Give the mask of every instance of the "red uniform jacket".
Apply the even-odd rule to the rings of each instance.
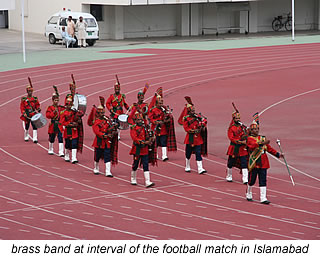
[[[128,117],[128,123],[132,125],[134,124],[133,117],[136,111],[139,110],[143,113],[144,123],[146,124],[148,123],[147,120],[148,104],[146,103],[138,104],[140,103],[135,103],[135,104],[131,106],[131,111]]]
[[[64,128],[63,134],[63,138],[68,138],[73,139],[78,138],[78,133],[77,126],[72,127],[68,127],[70,123],[77,122],[77,121],[75,118],[77,112],[70,110],[71,111],[65,110],[61,112],[60,119],[60,123]]]
[[[279,158],[280,156],[280,154],[268,144],[263,146],[264,151],[261,156],[260,159],[258,159],[256,163],[255,168],[262,168],[266,169],[270,168],[269,161],[266,152],[268,152],[275,156]],[[259,146],[258,142],[262,140],[263,137],[259,135],[258,137],[249,136],[247,140],[247,144],[249,151],[249,153],[253,152],[255,148],[259,147]]]
[[[165,117],[165,115],[164,111],[160,108],[155,107],[150,110],[149,115],[148,114],[151,124],[151,128],[154,132],[156,136],[165,135],[169,134],[168,133],[167,128],[165,124],[162,124],[157,126],[156,121],[160,120],[163,121]]]
[[[49,119],[51,119],[48,129],[48,134],[58,133],[60,131],[59,128],[60,115],[61,113],[64,109],[62,106],[54,107],[56,106],[52,105],[48,107],[46,111],[46,117]]]
[[[188,115],[183,118],[183,125],[184,129],[187,133],[185,139],[184,144],[188,144],[192,146],[195,146],[203,144],[203,140],[200,133],[200,129],[203,124],[198,120],[194,120],[194,117],[189,115]]]
[[[239,156],[246,156],[248,153],[246,149],[246,145],[238,144],[236,144],[236,141],[241,140],[241,139],[245,134],[243,129],[241,125],[232,124],[229,128],[228,131],[228,137],[230,140],[230,144],[228,148],[227,155],[238,157]]]
[[[125,99],[125,95],[123,94],[115,95],[117,94],[111,94],[107,101],[106,102],[106,106],[108,110],[112,112],[112,115],[116,118],[121,114],[123,114],[123,107],[125,107],[127,109],[129,109],[129,107],[126,102]]]
[[[20,118],[21,120],[26,121],[31,119],[26,118],[25,116],[29,117],[30,118],[37,113],[34,111],[40,108],[40,104],[38,98],[34,96],[31,97],[22,97],[21,100],[20,106],[21,114],[22,114]]]
[[[130,130],[130,134],[133,141],[132,149],[131,150],[129,154],[138,156],[141,155],[148,155],[148,151],[149,151],[148,145],[144,145],[143,142],[145,142],[148,134],[145,129],[144,126],[133,125]]]
[[[111,134],[111,130],[112,122],[109,120],[96,118],[96,119],[93,126],[92,125],[93,132],[94,132],[96,136],[92,145],[93,147],[98,148],[102,148],[102,149],[106,148],[110,148],[111,144],[111,138],[109,137],[105,138],[106,135]]]

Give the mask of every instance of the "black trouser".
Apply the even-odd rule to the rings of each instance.
[[[77,149],[78,145],[78,138],[73,139],[65,138],[65,149],[69,149],[69,150],[73,149]]]
[[[132,170],[135,171],[136,171],[139,165],[140,160],[141,161],[143,166],[143,171],[149,171],[149,159],[148,155],[142,155],[140,156],[134,156],[134,162],[133,160]]]
[[[27,120],[25,123],[25,130],[29,130],[30,125],[30,121],[33,129],[33,130],[37,130],[37,128],[31,120]]]
[[[167,147],[167,135],[159,135],[161,136],[156,136],[156,142],[157,146],[162,147]]]
[[[191,157],[193,151],[195,152],[196,160],[197,161],[202,161],[201,150],[201,145],[193,146],[193,148],[190,144],[186,144],[185,153],[186,158],[189,160]]]
[[[100,158],[103,158],[104,159],[104,163],[110,162],[111,160],[111,149],[109,148],[95,148],[94,153],[94,160],[95,162],[99,162]]]
[[[60,132],[56,133],[49,134],[49,141],[50,143],[54,143],[56,135],[58,139],[59,144],[60,143],[63,143],[63,140],[62,133],[59,131]]]
[[[253,186],[255,184],[257,176],[258,174],[259,180],[259,187],[265,187],[267,183],[267,169],[263,168],[254,168],[249,174],[249,183],[248,181],[249,186]]]
[[[247,156],[239,156],[240,160],[240,165],[242,170],[243,169],[248,168]],[[228,168],[231,169],[235,163],[235,162],[237,158],[238,157],[233,157],[230,155],[229,154],[227,165]]]

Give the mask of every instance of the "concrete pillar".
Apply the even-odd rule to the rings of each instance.
[[[115,6],[115,10],[114,11],[115,15],[114,24],[114,39],[118,40],[123,39],[124,39],[124,7],[122,6]]]
[[[187,4],[180,4],[182,5],[178,5],[177,18],[177,35],[180,36],[188,36],[189,34],[189,5]]]
[[[320,30],[320,0],[318,0],[315,2],[316,8],[316,23],[315,28],[318,30]]]
[[[252,33],[257,33],[258,31],[258,2],[253,1],[255,2],[250,2],[249,20],[249,32]]]
[[[200,29],[200,10],[199,4],[192,4],[191,7],[191,34],[192,36],[196,36],[201,34]]]
[[[240,11],[239,20],[239,26],[241,29],[240,28],[240,33],[246,33],[244,32],[248,31],[248,11]]]

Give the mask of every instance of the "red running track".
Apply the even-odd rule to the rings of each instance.
[[[33,68],[0,73],[0,120],[5,123],[1,128],[2,135],[0,150],[1,161],[0,172],[0,239],[155,239],[202,239],[262,239],[266,240],[297,239],[319,239],[320,220],[319,193],[319,141],[317,127],[320,123],[318,114],[320,91],[317,78],[320,57],[319,44],[251,48],[211,51],[168,50],[140,49],[135,52],[154,54],[148,56],[76,63]],[[35,90],[35,95],[39,97],[43,112],[51,102],[52,84],[57,85],[62,94],[62,101],[67,92],[71,72],[75,75],[79,93],[88,96],[88,109],[99,102],[98,95],[108,96],[113,91],[114,75],[118,73],[122,86],[122,92],[126,93],[128,103],[134,103],[137,94],[147,80],[151,86],[147,94],[148,101],[157,87],[163,86],[166,104],[172,106],[175,119],[177,119],[184,105],[184,95],[191,96],[198,111],[207,116],[209,123],[209,157],[204,159],[204,166],[209,173],[202,175],[197,175],[194,157],[191,165],[193,172],[184,173],[184,131],[176,122],[176,132],[179,150],[175,153],[169,153],[169,162],[158,162],[158,167],[150,167],[152,180],[157,184],[154,189],[146,189],[143,185],[143,171],[138,171],[138,187],[129,184],[132,159],[129,153],[131,142],[128,131],[122,131],[119,152],[119,164],[112,170],[114,178],[93,175],[93,151],[91,146],[94,136],[90,128],[85,126],[84,154],[78,156],[79,164],[73,165],[56,156],[47,155],[48,139],[46,127],[39,130],[39,144],[23,141],[22,123],[19,119],[19,101],[24,94],[28,75],[32,78]],[[227,183],[225,179],[226,151],[228,144],[226,133],[232,110],[231,102],[235,102],[242,113],[242,121],[249,124],[253,113],[261,112],[261,133],[270,138],[275,149],[275,139],[280,138],[296,184],[293,188],[283,163],[270,157],[271,168],[268,172],[268,197],[272,203],[268,206],[259,204],[259,190],[257,185],[254,190],[254,202],[247,202],[245,198],[246,187],[241,184],[241,176],[234,170],[234,183]],[[100,170],[104,172],[104,166],[100,162]]]

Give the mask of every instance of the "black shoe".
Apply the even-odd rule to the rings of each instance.
[[[32,142],[37,143],[39,142],[36,140]]]
[[[73,161],[72,164],[74,164],[78,163],[78,161]]]
[[[251,199],[247,198],[247,201],[253,201],[253,199]]]
[[[167,157],[165,158],[161,161],[165,161],[164,162],[170,159]]]
[[[260,203],[262,204],[266,204],[266,205],[270,204],[270,201],[266,200]]]
[[[207,173],[206,169],[205,171],[204,169],[203,171],[198,174],[202,174]]]
[[[113,178],[113,175],[105,175],[106,177]]]
[[[247,185],[249,183],[247,182],[243,182],[244,185]]]
[[[185,172],[190,173],[192,171],[190,170],[185,170]]]

